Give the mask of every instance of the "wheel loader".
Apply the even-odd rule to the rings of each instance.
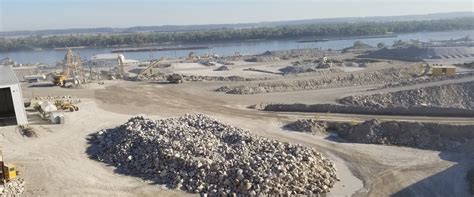
[[[0,184],[4,184],[16,178],[19,173],[16,169],[15,165],[13,164],[7,163],[9,164],[5,163],[4,164],[2,151],[0,148],[0,169],[1,167],[0,174]]]
[[[56,100],[54,104],[58,109],[70,111],[71,112],[78,111],[79,109],[76,105],[70,104],[72,103],[62,101],[60,100]]]

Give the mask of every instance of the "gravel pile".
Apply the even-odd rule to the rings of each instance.
[[[350,142],[372,144],[378,144],[404,146],[423,149],[438,150],[447,150],[459,152],[472,152],[473,149],[468,147],[473,147],[474,139],[474,125],[449,125],[430,123],[399,122],[393,121],[381,122],[377,120],[370,120],[362,123],[332,122],[319,121],[310,119],[299,120],[286,126],[286,128],[297,131],[314,133],[316,131],[321,133],[332,132],[338,133],[339,137]]]
[[[387,83],[391,83],[413,77],[410,68],[401,68],[401,70],[393,68],[378,71],[358,73],[345,73],[333,76],[324,76],[323,78],[288,81],[262,82],[263,83],[235,86],[222,86],[215,91],[225,92],[229,94],[256,94],[276,92],[284,92],[297,91],[312,90],[326,88],[334,88],[350,86],[382,84]]]
[[[187,81],[247,81],[264,80],[271,79],[269,78],[250,78],[238,76],[208,76],[190,75],[183,75],[183,78]]]
[[[250,62],[268,62],[279,61],[280,59],[279,57],[268,55],[263,55],[261,56],[257,56],[246,59],[245,60],[245,61]]]
[[[467,175],[467,177],[466,177],[469,183],[470,192],[473,196],[474,194],[474,167],[471,169],[470,169]]]
[[[1,185],[0,186],[0,197],[5,197],[20,196],[24,193],[25,189],[25,182],[23,179],[19,178],[11,181],[10,181],[4,185],[3,184],[3,189]]]
[[[469,82],[428,87],[416,89],[399,91],[397,92],[386,93],[370,95],[350,96],[338,100],[339,103],[347,105],[352,105],[376,108],[397,107],[411,107],[422,106],[467,109],[474,109],[474,81]]]
[[[345,72],[341,70],[336,68],[318,68],[315,66],[301,65],[303,66],[289,66],[279,69],[284,75],[292,74],[307,73],[311,73],[320,75],[324,74],[337,73],[341,73]]]
[[[300,119],[298,120],[287,125],[286,124],[284,128],[289,130],[296,131],[306,132],[314,134],[322,133],[326,133],[326,127],[319,121],[312,119]]]
[[[365,55],[361,55],[360,57],[368,58],[385,59],[405,60],[410,61],[421,61],[424,59],[443,59],[460,58],[471,57],[474,53],[474,49],[471,47],[424,47],[408,46],[410,47],[394,48],[385,48],[375,51],[373,51]]]
[[[228,66],[224,65],[219,67],[215,69],[213,70],[215,71],[229,71],[230,70]]]
[[[93,158],[117,167],[118,172],[142,177],[173,188],[178,188],[189,192],[212,196],[219,195],[293,195],[298,194],[309,195],[327,193],[337,180],[334,164],[315,150],[298,145],[289,144],[251,135],[247,131],[219,122],[201,114],[192,115],[155,121],[141,117],[133,117],[126,123],[116,128],[101,131],[92,136],[90,153]]]
[[[392,83],[387,84],[383,86],[373,89],[374,90],[384,89],[389,88],[405,86],[434,82],[446,80],[459,79],[463,78],[474,77],[474,72],[470,73],[457,74],[452,76],[447,76],[427,77],[421,77],[417,78],[409,79],[403,81]]]

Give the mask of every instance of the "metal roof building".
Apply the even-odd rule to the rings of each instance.
[[[21,89],[20,83],[14,72],[11,67],[7,66],[0,66],[0,126],[17,125],[24,125],[28,123],[28,122],[24,106],[24,102]]]

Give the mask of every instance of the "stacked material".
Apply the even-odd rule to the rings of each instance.
[[[294,195],[298,194],[309,195],[327,193],[337,180],[334,164],[315,150],[298,145],[280,142],[252,135],[247,131],[219,122],[201,114],[154,121],[141,117],[133,117],[126,123],[116,128],[100,131],[91,138],[91,153],[94,159],[116,166],[118,171],[127,174],[136,175],[173,188],[177,188],[194,193],[208,194],[212,196],[219,195],[247,195],[251,196],[268,194],[273,195]]]

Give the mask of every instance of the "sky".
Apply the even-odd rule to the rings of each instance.
[[[0,31],[32,30],[49,29],[108,27],[121,27],[167,25],[211,24],[238,23],[322,18],[374,16],[387,16],[421,14],[464,11],[473,11],[473,0],[468,0],[0,0]]]

